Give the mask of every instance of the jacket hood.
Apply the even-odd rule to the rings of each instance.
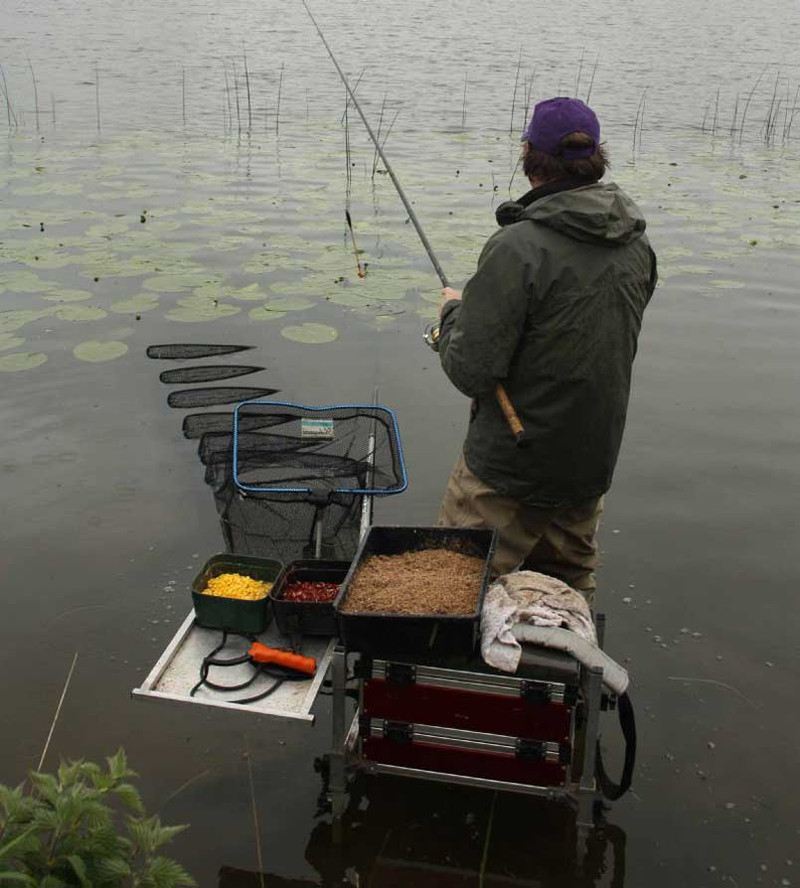
[[[502,210],[502,224],[526,220],[545,225],[577,241],[606,244],[610,246],[625,245],[641,237],[646,227],[645,219],[636,205],[616,184],[594,184],[560,191],[543,197],[525,206],[521,203],[507,202],[498,209],[498,221]]]

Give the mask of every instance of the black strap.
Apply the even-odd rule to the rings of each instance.
[[[606,772],[603,762],[600,741],[597,741],[595,775],[604,796],[611,801],[617,800],[628,791],[631,786],[636,756],[636,729],[634,712],[628,693],[619,696],[617,708],[620,726],[625,742],[625,758],[621,778],[618,784],[611,781]]]

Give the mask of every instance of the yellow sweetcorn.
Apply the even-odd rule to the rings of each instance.
[[[207,586],[203,591],[204,595],[254,601],[264,598],[270,591],[273,583],[256,580],[248,576],[232,573],[224,573],[208,581]]]

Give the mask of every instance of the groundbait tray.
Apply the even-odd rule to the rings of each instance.
[[[420,654],[426,655],[469,656],[477,646],[482,607],[488,586],[496,543],[497,532],[491,529],[409,526],[372,526],[362,540],[351,567],[334,604],[338,622],[340,640],[348,649],[379,657]],[[437,548],[449,549],[482,558],[485,562],[475,611],[464,615],[408,615],[373,612],[349,613],[343,610],[350,587],[361,565],[372,555],[392,555]]]

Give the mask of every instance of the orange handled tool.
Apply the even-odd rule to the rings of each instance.
[[[316,671],[316,659],[296,654],[283,650],[268,647],[258,642],[253,642],[248,652],[249,657],[256,663],[276,665],[313,676]]]

